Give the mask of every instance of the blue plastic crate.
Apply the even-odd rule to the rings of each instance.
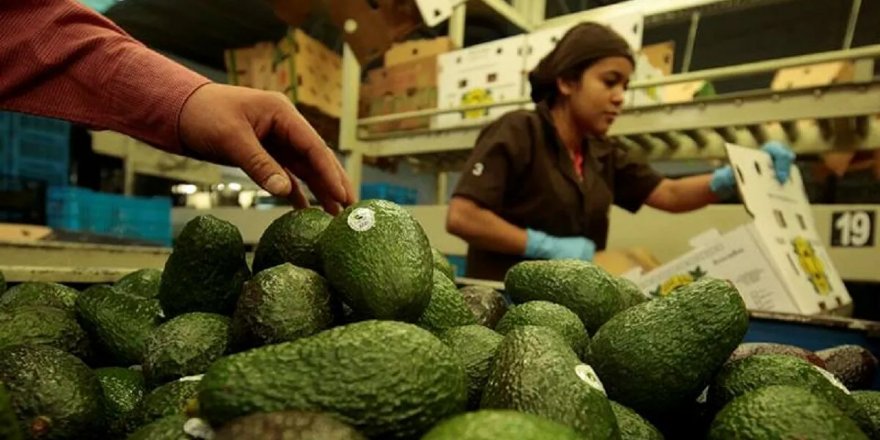
[[[466,256],[450,255],[445,256],[453,267],[456,277],[465,277],[466,269]]]
[[[133,197],[114,194],[95,192],[87,189],[75,187],[50,187],[47,196],[47,222],[50,227],[69,230],[87,232],[115,237],[149,241],[164,245],[170,245],[172,237],[171,220],[171,199],[164,197]]]
[[[62,186],[68,184],[69,178],[70,148],[70,122],[15,113],[4,113],[3,117],[8,128],[6,139],[0,141],[0,156],[4,163],[3,172],[10,175],[42,180],[51,185]],[[5,131],[0,128],[0,136]],[[0,127],[4,126],[0,121]]]
[[[361,199],[382,199],[391,201],[403,205],[413,205],[417,203],[418,197],[418,192],[416,189],[384,183],[361,184]]]
[[[69,181],[69,169],[70,157],[69,138],[50,136],[35,132],[13,132],[10,138],[8,151],[7,155],[9,159],[7,173],[16,176],[42,180],[50,185],[61,186],[67,185]]]
[[[11,113],[11,127],[14,132],[33,132],[60,138],[69,138],[71,126],[69,122],[62,120],[42,117],[19,113]]]

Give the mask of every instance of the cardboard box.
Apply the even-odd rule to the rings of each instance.
[[[449,37],[440,37],[435,39],[412,40],[400,43],[396,43],[385,53],[384,62],[385,67],[389,67],[418,60],[427,57],[431,57],[452,51],[455,47],[452,41]]]
[[[324,5],[331,20],[342,32],[343,37],[354,53],[361,65],[365,65],[374,59],[381,57],[394,41],[403,40],[408,34],[422,26],[422,15],[416,3],[412,0],[324,0]]]
[[[225,50],[224,56],[228,79],[230,84],[248,87],[261,88],[254,85],[256,84],[265,84],[268,80],[268,76],[271,75],[271,69],[272,63],[275,57],[275,48],[273,44],[264,42],[251,47]]]
[[[691,240],[693,250],[658,268],[645,274],[630,272],[625,275],[636,282],[645,292],[655,296],[668,294],[676,287],[705,276],[727,279],[735,284],[749,309],[810,315],[827,314],[849,309],[852,301],[816,230],[799,171],[793,166],[791,176],[785,184],[779,184],[774,177],[770,155],[759,150],[743,148],[728,144],[727,150],[746,209],[753,216],[753,221],[723,234],[713,229]]]
[[[618,275],[637,268],[643,271],[653,270],[661,265],[653,254],[646,248],[638,248],[616,249],[608,249],[596,253],[593,262],[613,275]]]
[[[632,81],[643,81],[670,76],[673,70],[675,46],[673,41],[644,46],[636,55],[636,63]],[[664,93],[672,87],[678,99],[684,96],[688,96],[689,89],[685,90],[677,85],[662,87],[652,87],[632,90],[627,100],[634,106],[641,106],[662,103],[666,101]]]
[[[771,90],[783,90],[825,86],[836,83],[853,81],[855,74],[855,64],[851,61],[840,61],[834,62],[822,63],[777,70],[771,85]],[[822,154],[822,158],[826,166],[837,176],[843,176],[848,168],[855,154],[855,151],[833,151]]]
[[[298,29],[292,29],[278,44],[278,58],[274,64],[272,84],[269,89],[282,92],[289,96],[293,102],[312,106],[333,117],[339,118],[341,114],[342,89],[341,80],[342,76],[341,57],[336,53]]]
[[[341,81],[341,57],[318,41],[310,37],[299,29],[291,29],[278,44],[263,42],[252,47],[229,50],[225,51],[225,60],[230,84],[283,93],[299,106],[308,105],[334,118],[339,118],[341,113],[342,88]]]
[[[712,83],[704,80],[693,81],[673,84],[662,87],[662,102],[667,104],[687,102],[690,102],[697,98],[704,97],[715,96],[716,92]]]
[[[368,71],[366,84],[361,87],[361,102],[362,116],[377,116],[412,111],[436,108],[437,104],[437,56],[432,56],[409,62]],[[419,117],[386,122],[367,126],[368,133],[376,133],[429,128],[431,117]]]
[[[509,101],[523,96],[523,77],[525,35],[519,35],[444,54],[438,56],[438,102],[441,109],[466,105]],[[441,114],[436,117],[436,127],[444,128],[481,121],[492,120],[519,106],[504,106],[461,112]]]
[[[839,61],[833,62],[815,64],[783,69],[777,71],[771,84],[771,90],[784,90],[791,89],[823,86],[841,82],[848,82],[853,80],[855,70],[853,61]]]
[[[565,34],[571,27],[571,24],[542,30],[527,34],[526,39],[525,59],[524,70],[526,74],[534,69],[542,59],[552,51]]]

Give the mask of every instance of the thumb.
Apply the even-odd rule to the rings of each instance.
[[[288,197],[292,189],[292,184],[288,175],[276,160],[272,158],[262,146],[251,129],[248,127],[239,131],[240,135],[222,148],[230,152],[233,163],[241,168],[254,182],[274,196],[279,197]]]

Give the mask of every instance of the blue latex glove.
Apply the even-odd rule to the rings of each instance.
[[[526,249],[524,256],[534,259],[575,259],[591,261],[595,255],[596,247],[594,242],[584,237],[556,237],[537,230],[527,229],[527,240]]]
[[[790,168],[796,157],[795,153],[782,143],[776,141],[772,141],[762,145],[762,150],[766,152],[771,156],[777,179],[781,184],[786,182],[790,174]]]
[[[796,157],[795,153],[782,143],[776,141],[772,141],[763,145],[761,149],[769,154],[772,159],[776,177],[781,184],[786,182],[790,174],[790,169]],[[736,183],[732,168],[728,165],[714,170],[710,185],[710,190],[721,198],[726,198],[733,195],[736,187]]]
[[[718,168],[713,172],[709,185],[712,192],[721,199],[725,199],[733,195],[736,187],[736,183],[733,171],[730,165],[726,165],[726,166]]]

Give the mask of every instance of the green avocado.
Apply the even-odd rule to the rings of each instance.
[[[742,340],[748,326],[748,314],[742,299],[734,286],[730,282],[709,278],[705,278],[676,290],[674,294],[634,306],[618,314],[601,327],[591,340],[589,361],[603,382],[610,398],[636,411],[649,419],[683,407],[696,399],[712,377]]]
[[[94,372],[78,358],[57,348],[41,345],[7,347],[0,350],[0,380],[6,387],[11,397],[13,408],[27,438],[52,439],[78,439],[94,438],[104,431],[104,404],[101,386]]]
[[[178,236],[171,254],[166,261],[161,280],[158,298],[165,313],[170,318],[187,312],[204,312],[231,315],[244,282],[250,278],[250,274],[245,257],[245,250],[241,235],[237,228],[230,223],[209,215],[201,215],[189,221]]]
[[[436,333],[458,326],[476,324],[476,319],[470,310],[453,282],[448,279],[441,271],[434,269],[433,274],[433,283],[432,294],[427,307],[420,318],[416,321],[417,325],[430,331]]]
[[[296,267],[288,262],[257,273],[250,281],[246,282],[232,318],[231,329],[232,345],[238,350],[289,341],[314,334],[330,327],[341,312],[339,302],[331,295],[327,281],[311,269]]]
[[[333,288],[356,315],[374,319],[399,320],[413,322],[422,316],[431,298],[433,266],[430,245],[422,228],[409,212],[394,203],[382,200],[365,200],[350,206],[331,221],[321,238],[319,246],[325,275]]]
[[[625,307],[615,278],[600,267],[589,262],[576,260],[542,260],[520,262],[510,268],[505,277],[505,291],[517,304],[532,301],[545,301],[563,305],[578,315],[587,330],[593,335],[605,323]]]
[[[589,336],[578,316],[566,307],[545,301],[532,301],[510,308],[496,325],[495,330],[500,334],[505,335],[515,328],[520,326],[531,325],[548,327],[558,332],[581,359],[585,359],[589,351]]]
[[[273,221],[264,232],[260,239],[254,254],[253,272],[256,273],[284,263],[290,263],[296,266],[320,272],[322,270],[318,245],[321,236],[333,217],[319,208],[307,208],[287,212]]]
[[[801,387],[779,385],[759,388],[741,395],[724,407],[712,423],[708,436],[708,440],[751,439],[824,439],[847,440],[868,440],[852,420],[831,403]]]
[[[589,365],[583,364],[559,333],[547,327],[529,326],[519,326],[508,333],[498,348],[490,375],[482,396],[481,409],[510,409],[538,415],[578,430],[587,439],[619,439],[619,431],[614,414],[600,382]]]
[[[422,440],[494,440],[505,439],[528,440],[580,440],[585,438],[574,429],[540,416],[509,410],[483,410],[475,412],[471,412],[459,415],[444,421],[435,426]]]
[[[202,380],[199,396],[200,414],[213,423],[220,423],[255,412],[268,412],[288,410],[309,410],[329,413],[371,438],[393,439],[414,437],[422,434],[440,420],[465,410],[467,399],[467,378],[460,362],[454,352],[431,333],[412,324],[390,321],[364,321],[334,328],[296,341],[266,346],[221,358],[210,367]]]

